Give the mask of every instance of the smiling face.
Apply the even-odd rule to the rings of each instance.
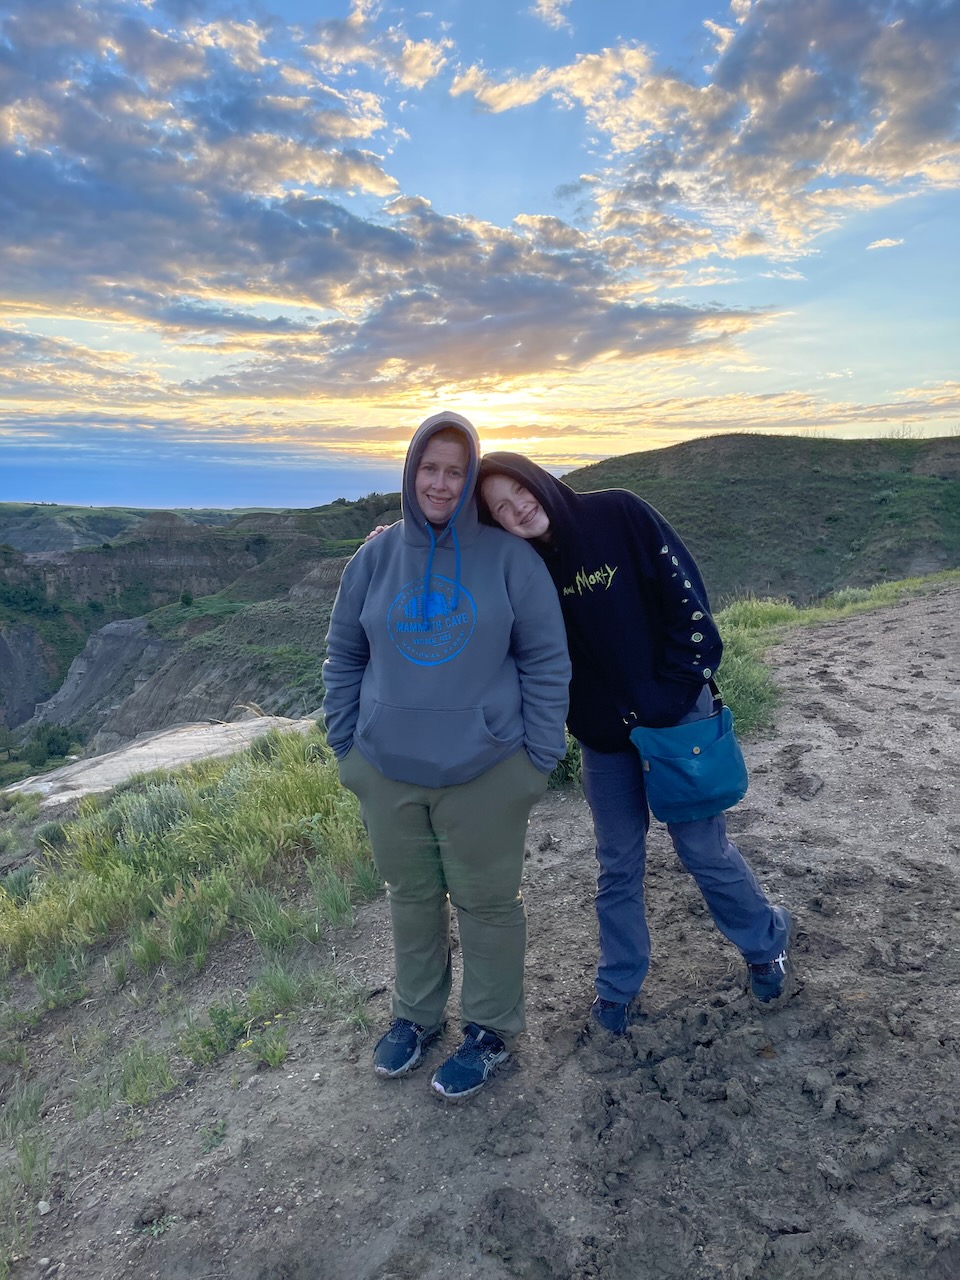
[[[509,533],[528,540],[548,538],[550,531],[550,521],[536,497],[518,481],[507,475],[501,474],[487,476],[482,483],[482,495],[494,520]]]
[[[415,494],[423,515],[432,525],[443,525],[452,516],[463,490],[468,470],[469,455],[465,441],[460,437],[443,431],[429,440],[421,456],[415,479]]]

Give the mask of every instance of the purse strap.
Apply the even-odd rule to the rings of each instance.
[[[712,694],[716,710],[725,705],[720,688],[715,678],[711,676],[707,682]],[[639,719],[635,711],[630,711],[622,715],[622,720],[625,725],[631,728],[640,724]]]

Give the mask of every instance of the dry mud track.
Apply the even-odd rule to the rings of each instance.
[[[491,1087],[466,1105],[447,1108],[428,1093],[429,1070],[456,1041],[453,1027],[420,1072],[400,1082],[380,1082],[368,1069],[374,1034],[320,1029],[309,1019],[294,1030],[295,1053],[281,1069],[230,1083],[231,1066],[203,1073],[150,1111],[139,1138],[109,1137],[98,1116],[72,1137],[72,1168],[20,1274],[34,1274],[41,1253],[68,1279],[263,1280],[582,1280],[906,1280],[953,1280],[960,1275],[960,932],[957,623],[960,592],[953,590],[796,635],[771,655],[784,696],[774,737],[747,746],[752,788],[729,824],[771,895],[794,911],[798,925],[796,990],[780,1007],[762,1013],[745,994],[740,958],[717,933],[658,825],[652,831],[648,894],[655,955],[643,1002],[648,1017],[623,1040],[578,1036],[590,998],[595,949],[592,840],[587,808],[574,794],[550,795],[531,823],[526,894],[530,918],[528,1035]],[[391,958],[383,903],[375,903],[338,939],[337,964],[369,986],[374,1023],[387,1021]],[[198,1133],[221,1120],[226,1138],[204,1155]]]

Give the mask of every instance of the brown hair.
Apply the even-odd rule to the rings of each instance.
[[[460,444],[467,448],[468,458],[469,460],[470,449],[468,437],[461,427],[453,424],[443,426],[429,436],[429,441],[440,440],[447,442]]]

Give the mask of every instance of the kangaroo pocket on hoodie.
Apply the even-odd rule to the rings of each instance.
[[[480,705],[457,710],[401,707],[379,702],[374,704],[368,717],[362,717],[356,732],[355,742],[362,755],[385,776],[395,780],[430,787],[454,785],[472,780],[520,748],[523,741],[520,724],[515,737],[499,738],[490,732]]]

